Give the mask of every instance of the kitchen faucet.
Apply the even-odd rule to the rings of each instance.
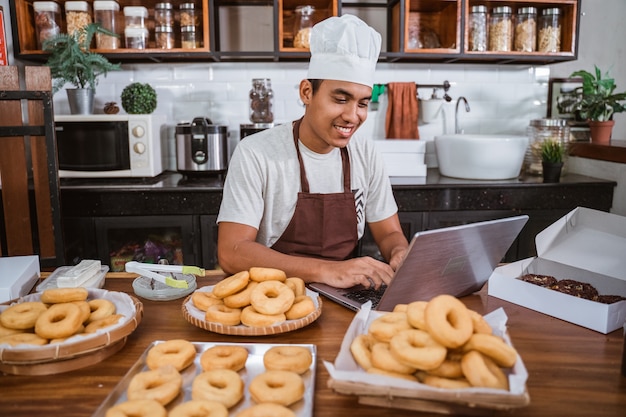
[[[470,112],[470,107],[467,100],[464,96],[460,96],[457,100],[456,106],[455,109],[455,133],[462,133],[459,128],[458,117],[458,111],[460,102],[463,101],[465,105],[465,108],[466,112]]]

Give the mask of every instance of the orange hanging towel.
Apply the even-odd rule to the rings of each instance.
[[[415,82],[396,82],[387,84],[388,104],[385,127],[386,138],[397,139],[419,139],[418,124],[418,111],[417,86]]]

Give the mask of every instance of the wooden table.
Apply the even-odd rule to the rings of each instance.
[[[334,361],[346,330],[355,314],[351,311],[324,299],[322,316],[308,327],[287,334],[265,337],[236,337],[214,334],[193,326],[184,319],[181,312],[182,300],[156,302],[142,299],[144,306],[143,319],[122,350],[104,361],[79,370],[48,376],[24,376],[6,375],[0,376],[0,415],[16,417],[50,416],[79,417],[90,416],[98,407],[152,341],[179,338],[200,342],[285,343],[313,343],[317,345],[318,356],[314,415],[324,417],[353,415],[379,417],[383,415],[404,416],[427,415],[422,413],[360,405],[355,397],[336,394],[327,387],[328,375],[322,361]],[[496,416],[624,416],[626,412],[626,378],[620,374],[623,339],[623,333],[620,329],[607,336],[486,295],[484,290],[462,299],[467,306],[483,314],[503,306],[509,318],[509,329],[512,341],[522,357],[529,373],[528,387],[531,401],[530,406],[507,412],[484,413]],[[109,275],[105,285],[106,289],[133,294],[131,278],[124,274]],[[199,287],[215,283],[216,277],[199,278]]]

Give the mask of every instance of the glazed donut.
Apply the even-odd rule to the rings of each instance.
[[[22,344],[35,345],[44,345],[48,343],[48,340],[41,337],[36,334],[32,333],[17,333],[9,335],[0,338],[0,344],[8,344],[14,346]]]
[[[417,329],[426,330],[425,315],[425,309],[428,303],[429,302],[423,301],[416,301],[409,304],[406,312],[408,321],[411,326]]]
[[[301,295],[303,296],[298,296],[294,299],[293,304],[290,309],[285,312],[285,315],[288,320],[294,320],[303,318],[314,312],[316,308],[315,304],[312,298],[306,295]]]
[[[373,367],[382,370],[400,374],[411,374],[416,371],[416,367],[407,365],[398,359],[390,351],[389,343],[376,343],[372,348],[372,355],[371,360]]]
[[[426,329],[438,343],[446,347],[455,348],[459,347],[468,341],[473,332],[473,326],[472,321],[467,309],[463,303],[455,297],[446,294],[442,294],[431,299],[426,306],[424,313],[425,317]]]
[[[383,375],[415,382],[416,380],[415,376],[411,374],[399,373],[389,371],[381,369],[374,367],[370,367],[372,368],[367,369],[367,373],[379,375]]]
[[[402,312],[406,313],[407,312],[408,304],[399,304],[395,305],[392,311],[393,312]]]
[[[181,339],[173,339],[154,345],[148,352],[146,359],[146,364],[149,369],[153,370],[166,365],[172,365],[179,372],[191,365],[195,359],[196,353],[195,346],[189,341]]]
[[[167,411],[163,405],[154,400],[130,400],[118,404],[108,409],[104,417],[167,417]]]
[[[252,306],[248,306],[242,310],[241,315],[241,323],[249,327],[261,327],[272,326],[284,322],[286,318],[285,314],[270,315],[262,314],[256,311]]]
[[[244,382],[237,372],[227,369],[213,369],[215,370],[205,371],[196,376],[192,383],[192,400],[199,400],[216,401],[222,403],[225,407],[230,408],[236,404],[243,398],[244,390]]]
[[[182,377],[178,371],[172,365],[167,365],[160,368],[138,373],[132,378],[127,389],[127,396],[129,400],[144,400],[148,399],[155,400],[164,406],[168,404],[178,396],[181,390],[183,381]]]
[[[108,300],[104,299],[96,299],[88,301],[91,312],[89,316],[88,322],[93,322],[98,320],[103,319],[116,313],[116,307],[114,303]]]
[[[517,351],[497,336],[493,335],[475,333],[463,347],[464,352],[465,351],[475,350],[493,359],[497,365],[508,368],[513,366],[517,359]]]
[[[223,302],[227,307],[234,308],[242,308],[250,305],[250,296],[253,289],[259,284],[258,282],[250,281],[246,287],[242,290],[237,293],[231,295],[224,298]]]
[[[449,378],[433,375],[429,372],[424,372],[422,371],[417,373],[417,379],[421,382],[427,385],[447,389],[461,389],[470,388],[472,385],[464,378]]]
[[[463,373],[460,360],[446,358],[441,365],[436,368],[429,370],[428,374],[438,377],[444,378],[455,379],[462,378],[464,374]]]
[[[355,361],[361,367],[366,370],[370,369],[373,366],[371,361],[372,353],[372,348],[376,341],[370,334],[360,334],[353,339],[350,346],[350,350]]]
[[[88,294],[88,290],[83,287],[78,287],[76,288],[50,288],[43,291],[40,298],[40,301],[47,304],[66,303],[76,301],[83,301],[87,300]]]
[[[422,330],[414,329],[409,330],[404,330],[395,335],[389,343],[390,351],[399,361],[405,364],[421,370],[428,370],[436,368],[442,364],[446,357],[447,353],[447,349],[441,345],[428,333]]]
[[[5,310],[0,316],[0,323],[5,327],[9,329],[20,330],[25,330],[33,328],[39,316],[48,309],[44,303],[36,301],[24,302],[12,305]]]
[[[78,306],[80,310],[81,314],[81,323],[85,323],[88,320],[91,313],[91,309],[88,302],[86,301],[77,301],[72,303]]]
[[[491,327],[482,315],[473,310],[468,309],[473,326],[473,333],[490,334],[494,333]]]
[[[272,268],[254,267],[249,269],[250,279],[257,282],[272,281],[279,281],[283,282],[287,279],[285,272],[281,270]]]
[[[228,409],[221,403],[216,401],[198,400],[191,400],[178,405],[168,413],[168,417],[228,417]]]
[[[239,371],[245,367],[248,356],[248,351],[246,348],[239,346],[230,346],[216,345],[204,351],[200,357],[200,363],[203,370],[206,371],[214,369],[229,369],[235,371]]]
[[[91,322],[85,326],[84,333],[94,333],[99,330],[113,325],[118,323],[125,315],[119,314],[115,314],[105,318]]]
[[[23,330],[17,329],[13,329],[6,327],[2,325],[1,320],[0,322],[0,338],[14,334],[23,333]]]
[[[238,326],[241,322],[241,317],[242,313],[241,309],[235,308],[230,308],[223,304],[216,304],[211,306],[206,310],[205,317],[206,321],[217,323],[228,326]]]
[[[218,298],[222,299],[227,296],[234,294],[240,291],[246,287],[250,279],[250,274],[246,271],[241,271],[222,280],[216,284],[213,288],[213,295]]]
[[[236,415],[236,417],[296,417],[296,414],[290,409],[284,406],[278,404],[270,403],[260,403],[243,410]]]
[[[285,280],[285,284],[294,292],[295,297],[303,296],[306,295],[306,286],[304,280],[300,278],[296,277],[290,277]]]
[[[39,316],[35,325],[35,333],[39,336],[45,339],[51,339],[66,338],[76,333],[80,328],[82,324],[81,319],[81,312],[79,307],[72,303],[62,303],[58,304],[54,304]]]
[[[219,298],[215,297],[215,296],[212,292],[200,291],[196,291],[191,295],[191,300],[194,306],[200,310],[205,312],[210,306],[219,304],[223,304],[223,300]]]
[[[303,397],[305,388],[302,378],[296,373],[288,371],[276,370],[269,370],[259,374],[253,378],[249,385],[249,391],[253,400],[259,403],[263,403],[268,402],[288,406],[298,401]]]
[[[390,312],[379,317],[372,321],[369,327],[369,332],[377,341],[381,342],[388,343],[394,335],[403,330],[407,330],[411,329],[411,325],[407,322],[407,314],[403,312]]]
[[[259,283],[253,290],[250,295],[250,303],[257,312],[268,315],[273,315],[285,313],[293,305],[295,297],[294,292],[284,283],[276,281],[264,281]]]
[[[266,351],[263,357],[263,361],[264,365],[267,370],[277,370],[290,371],[299,374],[304,374],[310,367],[312,363],[312,355],[309,349],[301,346],[274,346]]]
[[[508,390],[508,378],[493,360],[477,351],[473,350],[465,354],[461,361],[462,370],[464,375],[472,386],[483,387]]]

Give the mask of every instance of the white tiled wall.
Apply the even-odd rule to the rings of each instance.
[[[97,89],[95,111],[101,112],[105,102],[114,101],[121,105],[120,95],[124,87],[133,82],[149,83],[157,90],[158,104],[155,113],[166,115],[170,129],[167,139],[170,151],[174,151],[174,125],[201,116],[209,117],[215,124],[228,125],[232,150],[238,140],[240,123],[250,123],[248,116],[248,97],[252,78],[271,78],[273,87],[275,123],[282,123],[301,117],[303,109],[298,96],[298,84],[306,75],[307,63],[187,63],[160,65],[149,64],[124,65],[122,71],[113,72],[101,80]],[[510,133],[523,134],[531,119],[545,117],[549,71],[546,67],[474,65],[379,64],[375,83],[411,81],[420,84],[440,84],[447,79],[452,85],[448,93],[453,100],[445,104],[434,121],[426,124],[420,121],[419,130],[422,139],[431,140],[436,134],[454,131],[454,111],[456,100],[461,96],[466,97],[472,110],[467,114],[461,107],[459,113],[459,125],[467,133]],[[384,96],[378,111],[370,111],[368,120],[360,132],[378,140],[384,138],[384,120],[386,112],[386,101]],[[55,114],[70,113],[64,90],[54,96]],[[428,99],[431,95],[432,89],[418,88],[419,96]],[[175,155],[171,154],[169,168],[175,170]],[[443,89],[437,95],[443,97]]]

